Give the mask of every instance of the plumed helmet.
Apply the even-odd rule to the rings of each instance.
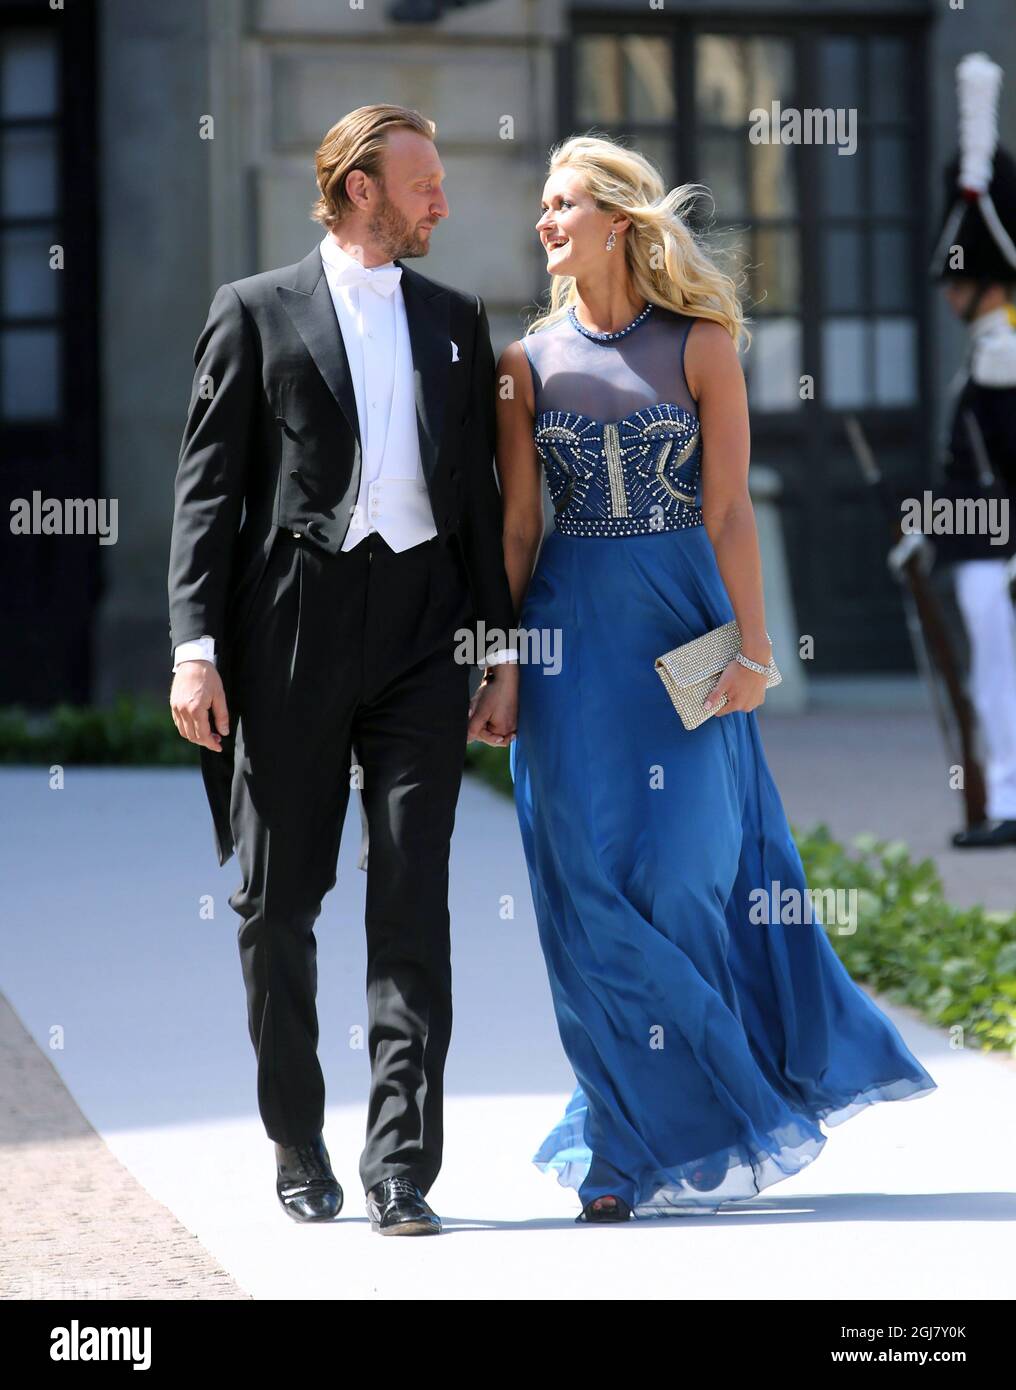
[[[997,111],[1003,70],[983,53],[967,54],[956,69],[959,122],[959,150],[945,170],[945,212],[929,272],[936,279],[957,277],[1016,284],[1016,162],[1007,150],[998,145]]]

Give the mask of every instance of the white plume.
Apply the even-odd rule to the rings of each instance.
[[[960,162],[958,181],[962,189],[984,194],[991,182],[993,161],[998,139],[997,110],[1003,74],[1002,69],[983,52],[975,52],[963,58],[956,68],[959,123]]]

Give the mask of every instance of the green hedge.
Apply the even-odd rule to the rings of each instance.
[[[172,720],[168,703],[150,697],[121,696],[109,707],[58,705],[45,714],[32,714],[20,707],[0,707],[0,764],[186,766],[198,766],[199,748],[180,737]],[[512,792],[506,752],[478,742],[467,746],[466,766],[502,791]]]
[[[147,765],[198,765],[199,749],[182,738],[175,728],[167,701],[123,695],[110,707],[57,705],[45,715],[33,715],[18,707],[0,707],[0,763]]]
[[[932,859],[913,862],[905,843],[881,841],[868,834],[854,838],[850,855],[823,824],[805,835],[794,829],[809,888],[857,889],[857,930],[848,936],[830,932],[829,938],[850,974],[894,1002],[911,1005],[933,1024],[956,1030],[957,1044],[1016,1053],[1016,912],[990,911],[981,906],[959,909],[946,902],[940,877]]]
[[[857,924],[852,935],[829,932],[829,938],[850,974],[894,1002],[912,1006],[933,1024],[956,1030],[957,1044],[1016,1053],[1016,913],[994,912],[978,907],[963,910],[948,904],[933,860],[913,861],[903,843],[880,841],[869,835],[858,836],[847,849],[822,825],[807,833],[794,829],[810,889],[856,890]],[[197,765],[198,749],[178,736],[165,701],[124,697],[108,708],[59,706],[43,717],[13,708],[0,709],[0,762],[78,765]],[[512,794],[507,751],[475,742],[467,746],[466,767],[502,793]]]

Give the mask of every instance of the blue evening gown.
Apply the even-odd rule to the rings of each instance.
[[[694,320],[653,305],[617,335],[591,335],[571,314],[524,338],[536,392],[535,440],[555,507],[555,527],[543,544],[519,619],[522,630],[560,636],[560,670],[548,645],[543,665],[525,658],[521,671],[518,730],[510,755],[516,805],[559,1033],[577,1082],[567,1108],[532,1160],[588,1201],[613,1192],[642,1216],[713,1211],[724,1202],[749,1197],[810,1164],[827,1141],[819,1124],[836,1125],[869,1104],[928,1094],[936,1084],[904,1044],[896,1028],[849,977],[820,924],[753,923],[749,893],[806,888],[803,867],[762,748],[755,712],[732,712],[685,731],[654,668],[655,657],[734,618],[701,515],[701,448],[697,418],[683,372],[684,342]]]

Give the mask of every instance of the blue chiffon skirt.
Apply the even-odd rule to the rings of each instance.
[[[836,1125],[870,1104],[928,1094],[937,1085],[904,1044],[896,1028],[847,974],[819,922],[760,921],[749,894],[806,890],[803,867],[762,748],[755,712],[714,717],[690,733],[684,729],[653,666],[656,656],[734,617],[706,530],[701,527],[624,538],[546,537],[520,618],[522,628],[560,634],[560,670],[530,661],[521,666],[518,732],[510,753],[515,800],[559,1034],[578,1083],[566,1109],[532,1160],[588,1202],[609,1192],[625,1199],[639,1216],[709,1212],[793,1175],[817,1157],[826,1140],[819,1124]]]

